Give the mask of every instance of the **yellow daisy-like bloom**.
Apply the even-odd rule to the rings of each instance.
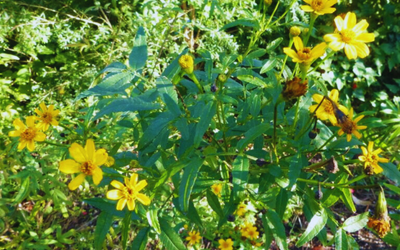
[[[222,250],[233,250],[233,243],[232,239],[228,238],[227,240],[220,239],[218,242],[219,244],[218,248],[220,248]]]
[[[193,58],[189,55],[183,55],[178,59],[179,64],[184,71],[188,74],[192,74],[194,69],[194,62]]]
[[[292,58],[293,62],[300,63],[306,65],[310,65],[313,61],[322,56],[325,52],[327,45],[326,43],[321,43],[311,49],[310,47],[304,47],[303,40],[299,37],[295,37],[293,38],[295,49],[296,47],[297,52],[294,50],[288,47],[283,48],[284,53],[288,55],[288,56]]]
[[[137,200],[145,205],[149,205],[151,201],[149,197],[143,194],[139,193],[143,188],[147,186],[147,180],[142,180],[138,182],[138,174],[133,173],[130,178],[125,177],[124,179],[125,185],[118,181],[114,179],[110,184],[117,189],[112,190],[108,191],[106,195],[108,199],[113,200],[119,200],[117,204],[117,210],[123,210],[126,204],[127,204],[129,210],[131,211],[135,209],[135,201]]]
[[[332,14],[336,9],[331,7],[338,2],[336,1],[338,0],[302,0],[305,2],[310,5],[302,5],[301,8],[304,11],[313,13],[317,15]]]
[[[43,129],[43,131],[47,131],[50,125],[56,126],[58,125],[58,121],[55,119],[58,115],[60,111],[58,110],[54,110],[54,105],[51,105],[47,108],[45,104],[42,102],[40,105],[41,110],[37,109],[35,109],[35,112],[38,114],[39,118],[38,116],[39,124],[38,122],[39,127]]]
[[[353,108],[351,108],[350,111],[349,115],[341,124],[339,121],[339,125],[341,128],[338,132],[339,136],[343,135],[345,132],[347,135],[347,141],[350,142],[353,133],[359,140],[361,137],[361,135],[357,130],[367,129],[367,126],[358,126],[357,124],[364,116],[365,115],[361,115],[356,118],[353,120],[352,121],[353,113]]]
[[[219,197],[221,197],[222,185],[221,183],[217,184],[213,184],[211,187],[212,192]]]
[[[348,59],[355,59],[358,57],[363,58],[369,55],[370,51],[368,47],[365,43],[373,42],[375,38],[374,34],[365,32],[369,25],[367,21],[363,19],[360,22],[356,23],[356,17],[355,13],[348,12],[343,20],[342,16],[338,16],[334,19],[338,32],[336,33],[324,35],[324,40],[329,43],[329,47],[333,50],[336,51],[340,50],[344,48],[345,53]]]
[[[242,204],[239,204],[237,209],[234,214],[236,214],[238,216],[242,216],[246,213],[247,209],[247,208],[246,204],[240,203]]]
[[[62,160],[59,164],[59,170],[64,173],[68,174],[81,173],[73,179],[68,185],[70,190],[74,190],[78,188],[84,181],[86,176],[92,176],[94,184],[97,185],[100,183],[103,177],[103,173],[100,166],[104,164],[107,160],[108,155],[105,149],[98,149],[96,152],[94,142],[92,139],[88,139],[84,148],[77,143],[73,143],[69,148],[69,152],[73,159]]]
[[[29,151],[33,151],[35,148],[35,141],[44,141],[46,137],[46,136],[43,132],[39,131],[39,126],[35,123],[36,117],[32,116],[28,116],[26,119],[26,125],[18,118],[13,121],[13,124],[16,130],[12,131],[10,131],[8,135],[11,137],[20,137],[19,139],[18,150],[23,150],[26,146]]]
[[[245,227],[243,227],[241,231],[242,237],[245,237],[252,240],[257,239],[259,235],[259,232],[256,230],[258,229],[251,224],[247,223],[246,222]]]
[[[335,107],[341,111],[346,115],[348,114],[348,109],[342,105],[338,104],[339,95],[339,91],[336,89],[334,89],[330,92],[329,97],[330,101],[326,98],[319,94],[314,94],[312,97],[314,101],[318,103],[319,104],[312,105],[309,109],[311,113],[315,113],[314,112],[318,106],[320,108],[318,108],[316,112],[316,116],[321,120],[329,120],[335,126],[338,122],[335,113]],[[323,99],[324,99],[321,105],[320,106],[319,105],[320,104],[322,100]]]
[[[196,232],[195,230],[191,232],[189,232],[189,236],[186,237],[186,241],[187,240],[189,245],[193,245],[199,243],[201,239],[200,232]]]
[[[364,146],[361,147],[363,155],[359,156],[358,159],[363,162],[364,162],[364,167],[366,171],[367,174],[371,175],[374,173],[379,174],[377,173],[382,173],[383,169],[378,163],[380,162],[385,163],[389,162],[389,160],[385,158],[380,158],[379,155],[383,150],[381,149],[373,150],[373,148],[374,142],[370,141],[368,144],[368,148],[362,147]]]

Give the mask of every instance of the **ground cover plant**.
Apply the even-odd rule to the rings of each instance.
[[[359,3],[332,0],[192,1],[71,1],[62,2],[46,1],[5,2],[0,18],[3,28],[1,35],[1,137],[4,142],[1,146],[0,246],[5,249],[357,249],[399,249],[400,193],[399,151],[400,115],[399,56],[393,48],[399,48],[398,3],[363,1]],[[367,232],[376,240],[369,246],[360,239],[360,232]]]

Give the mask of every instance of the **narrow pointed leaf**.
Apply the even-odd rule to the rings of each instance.
[[[326,211],[322,208],[313,216],[309,224],[308,225],[306,230],[300,238],[296,244],[297,248],[312,240],[312,238],[316,236],[324,227],[327,222],[328,217]]]

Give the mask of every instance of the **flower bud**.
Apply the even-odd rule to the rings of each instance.
[[[294,37],[298,36],[302,33],[301,32],[300,28],[296,26],[292,26],[290,29],[290,35]]]
[[[184,71],[188,74],[192,74],[194,69],[194,62],[193,58],[189,55],[183,55],[178,59],[179,64]]]
[[[115,164],[115,160],[112,156],[108,156],[106,163],[104,165],[108,167],[113,166]]]
[[[272,0],[264,0],[264,4],[267,6],[270,6],[272,4]]]
[[[218,90],[218,89],[216,85],[215,84],[215,83],[211,86],[210,91],[214,93]]]
[[[227,76],[225,74],[221,74],[218,76],[218,80],[223,83],[227,81]]]
[[[370,217],[368,223],[367,222],[368,227],[376,231],[381,238],[385,237],[386,235],[390,230],[391,229],[390,224],[390,217],[388,216],[387,205],[383,189],[379,194],[374,216]]]

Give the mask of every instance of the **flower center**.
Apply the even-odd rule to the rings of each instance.
[[[125,187],[124,191],[123,189],[124,193],[124,196],[128,199],[136,199],[137,195],[138,192],[135,190],[131,188],[127,187]]]
[[[353,134],[351,133],[355,130],[355,126],[354,122],[351,121],[346,119],[344,123],[341,124],[341,127],[343,131],[347,134]]]
[[[50,124],[53,118],[53,115],[52,117],[51,113],[46,112],[42,114],[41,118],[45,123],[49,123]]]
[[[350,43],[355,37],[355,32],[352,30],[346,29],[341,31],[342,40],[346,43]]]
[[[312,1],[311,5],[314,10],[319,11],[323,9],[324,8],[323,1],[321,0],[315,0],[313,1]]]
[[[223,248],[229,248],[230,246],[230,244],[226,242],[225,241],[222,245]]]
[[[81,166],[81,172],[87,175],[93,175],[93,171],[94,171],[96,167],[91,161],[86,161],[88,162],[84,162]]]
[[[333,107],[333,106],[329,101],[325,101],[324,99],[323,107],[326,113],[332,114],[334,110]]]
[[[26,129],[23,133],[22,132],[20,137],[25,140],[32,140],[36,135],[36,130],[31,128]]]
[[[306,60],[310,58],[311,56],[311,49],[307,47],[306,47],[301,50],[299,50],[297,54],[298,54],[301,59]]]

